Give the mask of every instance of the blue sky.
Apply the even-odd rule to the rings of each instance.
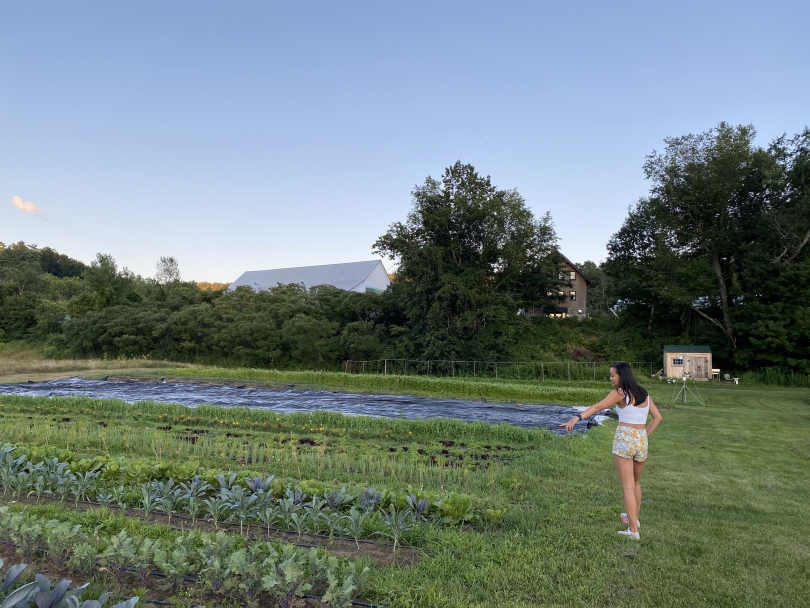
[[[97,251],[108,253],[137,273],[150,277],[160,255],[175,255],[186,280],[232,281],[244,270],[371,259],[371,245],[390,223],[406,218],[413,186],[458,160],[471,163],[501,188],[517,188],[537,215],[551,210],[565,255],[576,261],[604,259],[607,239],[620,227],[628,206],[647,191],[641,168],[645,155],[662,147],[663,137],[707,130],[721,121],[755,124],[762,144],[783,133],[794,134],[810,123],[810,2],[590,2],[568,3],[516,2],[139,2],[4,2],[0,8],[0,241],[46,244],[89,263]]]

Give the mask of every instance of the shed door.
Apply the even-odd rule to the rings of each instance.
[[[685,361],[687,370],[692,378],[708,378],[708,357],[691,356]]]

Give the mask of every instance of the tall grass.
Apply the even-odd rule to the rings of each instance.
[[[142,359],[72,359],[56,360],[14,357],[16,358],[0,358],[0,377],[25,374],[54,373],[78,371],[111,370],[116,370],[138,368],[149,368],[186,367],[188,364]]]
[[[757,384],[769,386],[773,386],[803,388],[810,388],[810,374],[806,373],[799,373],[792,370],[787,371],[781,368],[775,367],[770,367],[761,372],[747,372],[741,375],[741,381],[745,384]]]

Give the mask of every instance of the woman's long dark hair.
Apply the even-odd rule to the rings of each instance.
[[[618,375],[620,380],[619,387],[625,395],[631,395],[632,399],[633,405],[642,405],[647,401],[648,393],[644,388],[639,385],[634,377],[632,370],[629,364],[625,362],[618,362],[612,366]]]

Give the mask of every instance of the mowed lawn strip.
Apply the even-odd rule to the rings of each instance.
[[[640,543],[618,536],[621,493],[610,453],[614,423],[590,432],[587,438],[573,437],[547,444],[542,451],[515,464],[515,484],[525,501],[510,517],[503,531],[482,534],[444,533],[430,549],[433,557],[406,571],[383,571],[378,582],[379,591],[394,605],[477,606],[807,606],[810,595],[810,473],[810,394],[805,390],[732,387],[700,385],[707,408],[691,402],[662,410],[664,421],[652,438],[650,460],[645,473]],[[654,386],[653,397],[662,404],[672,397],[671,386]]]

